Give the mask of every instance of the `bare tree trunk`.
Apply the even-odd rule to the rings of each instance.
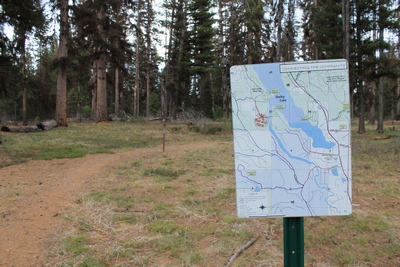
[[[28,125],[27,116],[27,96],[26,77],[26,53],[25,46],[26,38],[25,33],[24,35],[19,38],[22,38],[21,43],[21,71],[23,79],[22,86],[23,84],[22,95],[22,107],[23,125],[26,126]]]
[[[279,0],[278,3],[278,11],[276,20],[277,26],[277,44],[275,60],[276,62],[280,62],[282,57],[282,27],[284,10],[283,5],[284,5],[284,1],[283,0]]]
[[[365,133],[365,112],[364,91],[364,86],[363,82],[359,82],[357,90],[359,97],[359,118],[358,133],[362,134]],[[362,14],[358,7],[356,7],[356,17],[357,15],[356,22],[356,26],[357,30],[356,35],[356,45],[357,49],[361,49],[361,35],[360,28],[362,27],[360,24]],[[363,65],[363,61],[362,54],[357,52],[358,77],[359,76],[360,81],[364,81],[364,71],[362,67]]]
[[[106,72],[107,58],[105,45],[106,35],[105,28],[103,24],[105,23],[105,9],[103,5],[98,12],[98,23],[97,27],[101,41],[101,45],[100,43],[98,49],[99,54],[97,60],[97,66],[96,64],[97,69],[96,74],[97,72],[97,91],[96,89],[97,94],[96,115],[96,121],[99,122],[103,121],[107,121],[108,117],[107,110],[107,91]]]
[[[117,63],[114,68],[114,104],[114,114],[118,116],[119,112],[119,67]]]
[[[68,126],[67,121],[67,67],[68,45],[68,36],[69,32],[68,25],[68,0],[59,0],[60,10],[60,36],[58,54],[58,67],[57,86],[56,109],[55,116],[55,120],[59,126],[66,127]]]
[[[318,60],[319,58],[319,53],[318,48],[316,44],[314,44],[314,60]],[[318,0],[314,0],[314,8],[317,8],[318,6]],[[314,30],[313,35],[313,39],[315,40],[316,38],[316,34]]]
[[[222,1],[218,1],[218,10],[219,18],[218,22],[219,32],[219,40],[218,49],[221,59],[221,63],[220,67],[221,71],[221,84],[222,104],[222,108],[223,114],[226,118],[230,118],[230,111],[228,107],[230,99],[230,91],[228,85],[228,78],[229,72],[228,68],[229,68],[227,60],[226,49],[224,42],[226,38],[224,27],[225,18],[224,17],[224,7]]]
[[[383,129],[384,111],[384,87],[385,77],[381,77],[379,78],[378,89],[378,115],[377,132],[379,133],[383,133]],[[382,44],[384,41],[384,30],[382,29],[382,25],[380,25],[379,28],[379,42]],[[383,54],[383,49],[380,45],[379,52],[379,56],[383,58],[384,52]],[[380,1],[378,5],[381,5]],[[379,64],[382,65],[382,63]]]
[[[147,42],[146,61],[147,61],[146,78],[146,118],[150,118],[150,98],[151,90],[150,92],[151,86],[151,75],[150,71],[151,61],[151,50],[152,46],[151,39],[151,28],[153,17],[152,0],[147,0],[148,14],[146,42]]]
[[[380,79],[379,77],[378,90],[378,117],[377,132],[379,133],[383,133],[383,129],[384,113],[384,85],[385,77],[381,77]]]
[[[371,83],[371,92],[370,96],[371,98],[370,105],[371,103],[369,114],[370,114],[369,119],[369,124],[374,125],[375,125],[375,108],[376,102],[375,100],[377,88],[375,79]],[[376,41],[377,29],[376,24],[377,26],[376,20],[377,18],[376,13],[376,9],[374,9],[373,12],[373,22],[372,37],[374,44]],[[374,63],[372,67],[371,66],[371,71],[372,73],[376,73],[377,66]],[[374,54],[373,58],[376,63],[376,57]],[[376,4],[376,0],[373,0],[374,5]]]
[[[343,58],[347,60],[347,64],[350,64],[350,0],[342,0],[342,11],[343,17],[342,15],[343,29]],[[354,115],[353,94],[353,93],[350,85],[350,105],[351,103],[350,112],[350,116],[352,119]]]
[[[375,103],[376,91],[376,85],[375,81],[372,81],[371,84],[371,104],[369,112],[369,124],[371,125],[375,125],[375,119],[376,121],[375,114],[376,110],[375,109],[376,101]]]
[[[24,38],[23,42],[22,55],[22,66],[21,70],[23,79],[23,84],[22,82],[23,87],[22,92],[22,125],[26,126],[27,124],[28,126],[28,113],[26,105],[27,92],[26,85],[26,65],[25,67],[26,61],[25,41],[25,37],[22,38]]]
[[[287,31],[286,38],[287,38],[286,43],[287,41],[287,58],[286,56],[287,61],[294,61],[295,47],[295,31],[294,27],[295,23],[295,4],[296,4],[295,0],[288,2],[288,21],[289,22],[285,23],[291,25],[291,27],[288,27],[286,31]]]
[[[396,103],[397,110],[396,119],[399,120],[400,120],[400,78],[398,78],[397,81],[397,105]],[[400,28],[398,31],[398,41],[397,48],[399,60],[400,60],[400,55],[399,50],[400,52]],[[400,9],[398,9],[398,23],[400,23]],[[398,6],[400,6],[400,0],[398,0]]]
[[[136,61],[135,65],[136,69],[135,74],[134,95],[134,118],[138,119],[139,113],[139,93],[140,73],[139,69],[140,67],[140,44],[141,34],[140,30],[141,22],[141,12],[140,12],[142,7],[141,0],[138,0],[138,17],[136,27]]]
[[[171,76],[171,70],[172,44],[173,40],[172,38],[174,25],[174,21],[176,16],[176,0],[173,0],[171,4],[172,5],[171,18],[171,22],[169,26],[169,39],[168,44],[166,65],[165,78],[162,95],[162,100],[163,118],[164,122],[167,119],[168,115],[168,102],[170,102],[170,99],[168,99],[168,89],[170,85],[172,79]]]
[[[94,119],[96,118],[97,106],[97,60],[94,60],[93,64],[92,83],[92,91],[91,112],[91,118]]]

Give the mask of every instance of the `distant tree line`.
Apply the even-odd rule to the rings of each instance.
[[[121,118],[158,117],[175,120],[182,114],[189,112],[196,115],[211,118],[230,117],[231,109],[229,78],[229,68],[234,65],[291,61],[345,58],[349,61],[352,115],[359,119],[359,133],[365,132],[365,121],[374,124],[377,120],[377,131],[383,132],[383,119],[400,119],[400,82],[399,61],[400,39],[399,3],[392,0],[298,0],[294,1],[274,0],[164,0],[162,7],[157,7],[154,0],[0,0],[0,120],[24,121],[54,118],[61,125],[67,126],[67,118],[91,118],[98,122],[108,120],[111,114]]]

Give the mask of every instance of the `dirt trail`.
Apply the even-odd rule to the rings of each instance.
[[[112,167],[124,162],[128,162],[145,155],[149,155],[162,152],[160,147],[153,147],[120,152],[113,154],[96,154],[74,159],[58,159],[46,161],[30,161],[23,164],[11,166],[0,169],[0,266],[29,267],[47,266],[48,258],[51,247],[56,241],[56,234],[66,222],[64,218],[80,205],[75,202],[96,183],[96,178],[105,177],[112,174]],[[216,145],[214,142],[208,142],[190,143],[172,146],[166,149],[170,152],[189,148],[197,148]]]

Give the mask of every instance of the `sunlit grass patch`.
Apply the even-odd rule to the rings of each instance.
[[[107,205],[108,204],[113,204],[121,208],[129,209],[133,207],[135,202],[133,197],[129,195],[128,196],[124,195],[126,194],[126,189],[113,189],[107,191],[91,193],[89,196],[89,198]]]
[[[151,176],[155,178],[157,182],[160,182],[171,181],[178,178],[180,176],[186,172],[185,170],[175,170],[167,168],[163,168],[159,167],[160,168],[154,168],[146,170],[144,173],[145,176]]]
[[[80,255],[88,252],[90,249],[88,245],[88,237],[85,233],[80,235],[66,237],[62,240],[65,250],[66,253],[70,253],[74,255]]]

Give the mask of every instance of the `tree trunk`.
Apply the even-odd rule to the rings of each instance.
[[[117,117],[119,113],[119,62],[120,62],[118,58],[116,57],[114,68],[114,113]],[[122,0],[119,0],[116,6],[115,14],[116,18],[116,24],[120,26],[122,19],[120,13],[121,12]],[[114,40],[114,46],[116,50],[120,50],[120,47],[119,36],[117,35]]]
[[[384,111],[384,87],[385,77],[380,76],[378,86],[378,115],[377,132],[379,133],[383,133],[383,129]],[[382,47],[382,45],[384,42],[384,30],[382,25],[379,25],[379,41],[380,45],[379,52],[380,61],[382,62],[382,58],[384,57],[384,51]],[[384,69],[383,63],[380,63],[380,68]],[[379,10],[381,4],[379,0]]]
[[[98,48],[97,69],[96,74],[97,72],[97,87],[96,115],[96,121],[98,122],[107,121],[108,117],[107,110],[107,91],[106,72],[107,58],[105,45],[106,35],[104,23],[105,23],[105,9],[103,5],[98,12],[98,24],[97,26],[99,34],[100,40],[101,40]]]
[[[230,99],[230,91],[228,86],[228,82],[229,68],[227,60],[228,55],[226,53],[226,46],[224,41],[227,37],[225,33],[224,26],[225,19],[224,16],[224,7],[222,1],[218,1],[218,10],[219,18],[218,22],[219,28],[219,40],[218,50],[220,55],[221,61],[220,67],[221,75],[221,85],[222,105],[222,109],[224,117],[229,118],[230,116],[230,111],[228,107]]]
[[[67,121],[67,67],[68,45],[68,0],[59,0],[60,10],[60,35],[58,55],[58,67],[57,86],[56,109],[55,115],[55,119],[59,126],[66,127],[68,126]]]
[[[91,95],[92,93],[91,110],[91,118],[94,119],[96,118],[97,108],[97,60],[94,60],[93,64],[92,83],[92,90]]]
[[[114,103],[114,114],[118,116],[119,112],[119,68],[117,62],[114,69],[114,98],[115,96]]]
[[[319,54],[318,47],[315,43],[314,46],[314,60],[318,60],[319,58]],[[314,8],[316,9],[318,6],[318,0],[314,0]],[[313,39],[315,40],[316,38],[316,34],[314,30],[313,35]]]
[[[371,125],[375,125],[375,112],[376,100],[375,102],[377,88],[375,78],[371,83],[370,89],[371,87],[370,97],[369,124]],[[377,26],[376,19],[377,19],[376,8],[374,8],[373,13],[373,23],[372,36],[372,40],[375,44],[376,40],[377,31],[376,24]],[[371,69],[371,73],[375,74],[377,69],[377,67],[374,63]],[[376,57],[374,54],[373,58],[376,63]],[[375,5],[377,0],[373,0],[373,4]]]
[[[134,118],[137,119],[139,115],[139,100],[140,94],[139,96],[140,75],[140,47],[141,33],[140,29],[141,25],[141,0],[138,0],[138,5],[137,3],[138,9],[138,15],[136,27],[136,60],[135,67],[136,69],[135,74],[134,95]]]
[[[399,120],[400,120],[400,78],[398,78],[397,81],[397,100],[396,104],[397,110],[396,119]],[[397,51],[400,51],[400,29],[398,29],[398,43],[397,47],[398,47]],[[398,23],[400,23],[400,9],[398,9]],[[400,6],[400,0],[398,0],[398,6]],[[400,52],[398,55],[400,61]]]
[[[347,60],[347,64],[350,64],[350,0],[342,0],[342,11],[343,17],[342,15],[343,29],[343,58]],[[353,92],[350,85],[350,105],[351,103],[350,112],[350,116],[352,119],[354,115],[353,96]],[[350,70],[350,65],[349,68]]]
[[[284,9],[283,4],[284,6],[284,2],[283,0],[279,0],[278,3],[278,11],[276,19],[277,29],[276,48],[275,62],[280,62],[282,57],[282,29],[283,17]]]
[[[363,56],[361,53],[361,47],[362,43],[361,36],[361,27],[362,29],[361,21],[362,13],[359,7],[357,5],[356,10],[356,46],[358,51],[357,54],[358,77],[359,81],[357,91],[359,98],[359,120],[358,133],[362,134],[365,133],[365,113],[364,92],[364,86],[363,81],[364,83],[363,61]]]
[[[378,115],[377,132],[379,133],[383,133],[383,129],[384,111],[384,83],[385,79],[386,78],[383,77],[379,78],[378,91]]]
[[[26,126],[28,125],[27,114],[27,99],[26,70],[26,51],[25,46],[26,38],[25,34],[19,38],[21,38],[21,71],[23,79],[22,84],[23,88],[22,89],[22,111],[23,121],[23,125]]]
[[[148,14],[146,40],[147,45],[146,58],[147,63],[146,74],[146,118],[150,118],[150,98],[151,90],[150,92],[151,86],[151,72],[150,74],[151,68],[151,50],[152,46],[151,37],[151,28],[153,20],[153,13],[152,4],[151,0],[147,0],[147,4]]]
[[[171,4],[172,6],[171,17],[171,21],[169,27],[169,35],[168,46],[166,64],[165,78],[162,95],[162,102],[163,118],[164,122],[167,119],[168,115],[168,102],[170,102],[170,100],[168,96],[168,90],[170,86],[172,78],[171,69],[172,46],[173,38],[172,39],[175,18],[176,16],[176,0],[173,0]]]
[[[372,81],[371,84],[371,95],[370,93],[371,100],[370,102],[371,104],[369,112],[369,124],[371,125],[375,125],[375,106],[376,102],[375,104],[376,89],[376,85],[375,81]]]

